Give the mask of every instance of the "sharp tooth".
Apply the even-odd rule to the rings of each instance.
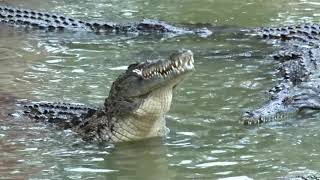
[[[179,61],[182,66],[183,61],[180,59]]]
[[[176,68],[177,67],[179,67],[179,61],[175,61]]]
[[[187,64],[189,65],[193,64],[191,62],[191,58],[190,61],[189,59]]]

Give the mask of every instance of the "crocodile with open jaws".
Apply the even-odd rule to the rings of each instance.
[[[83,105],[59,103],[37,102],[21,102],[20,106],[23,114],[28,116],[32,119],[42,122],[52,123],[64,129],[70,129],[77,133],[82,139],[87,141],[110,142],[121,142],[138,140],[151,137],[162,136],[166,133],[165,119],[164,114],[169,111],[171,105],[173,89],[188,75],[194,71],[194,61],[192,52],[189,50],[182,50],[171,55],[168,60],[147,61],[129,65],[128,69],[113,82],[109,95],[106,99],[103,106],[98,108],[90,107]]]
[[[26,28],[41,29],[49,31],[62,31],[66,30],[73,31],[78,31],[91,32],[99,34],[124,33],[130,33],[147,34],[151,33],[166,34],[173,36],[188,34],[199,35],[197,36],[205,37],[209,36],[213,33],[206,28],[198,28],[193,29],[173,26],[161,21],[146,19],[140,22],[125,24],[120,24],[108,22],[92,22],[79,20],[72,18],[60,15],[35,11],[34,10],[24,9],[6,6],[0,6],[0,23],[9,24],[7,25],[26,27]]]

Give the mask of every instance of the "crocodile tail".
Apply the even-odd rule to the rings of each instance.
[[[20,104],[23,108],[23,114],[27,115],[33,119],[37,121],[45,122],[54,124],[63,129],[68,129],[78,125],[79,124],[85,119],[90,117],[99,109],[97,108],[90,107],[80,104],[55,103],[41,102],[24,102]]]

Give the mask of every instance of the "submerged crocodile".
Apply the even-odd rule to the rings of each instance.
[[[123,33],[131,33],[146,34],[153,33],[168,34],[174,36],[186,34],[192,34],[201,36],[206,37],[212,34],[212,32],[206,28],[194,29],[173,26],[161,21],[146,19],[140,22],[125,24],[120,24],[108,22],[96,22],[84,21],[60,15],[35,11],[34,10],[22,9],[13,7],[5,6],[0,6],[0,23],[15,26],[19,26],[28,28],[39,29],[50,31],[62,31],[66,30],[73,31],[91,32],[100,34]]]
[[[106,99],[103,106],[98,108],[88,107],[84,105],[58,103],[36,102],[25,102],[20,104],[23,110],[23,114],[39,121],[53,123],[64,129],[71,129],[87,141],[94,141],[103,142],[101,141],[114,142],[133,141],[151,137],[162,136],[166,133],[166,126],[164,115],[169,111],[172,99],[172,93],[176,86],[188,75],[194,71],[194,61],[192,52],[189,50],[173,53],[168,60],[147,61],[141,63],[131,64],[126,71],[113,82],[109,95]]]
[[[256,124],[275,120],[276,119],[287,115],[305,110],[320,110],[320,70],[319,72],[320,49],[318,45],[320,42],[319,38],[320,32],[320,26],[318,25],[304,24],[306,25],[291,26],[276,28],[264,28],[256,30],[256,35],[268,40],[279,40],[280,42],[275,44],[282,46],[282,48],[278,54],[274,55],[274,59],[279,63],[278,72],[279,83],[269,91],[270,99],[259,108],[245,113],[241,118],[241,122],[245,124]]]

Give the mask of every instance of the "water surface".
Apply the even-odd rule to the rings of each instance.
[[[248,127],[238,123],[241,113],[253,107],[258,106],[266,99],[265,93],[275,82],[275,63],[269,55],[276,49],[259,39],[235,35],[230,29],[237,31],[243,28],[312,22],[318,23],[320,2],[308,0],[244,0],[240,1],[228,0],[188,0],[172,2],[168,0],[158,1],[141,1],[66,0],[44,1],[29,0],[23,1],[11,0],[0,3],[49,11],[74,17],[99,21],[129,22],[147,18],[160,19],[175,24],[201,26],[209,26],[213,29],[229,28],[226,32],[220,31],[208,38],[187,36],[181,37],[170,37],[99,35],[87,33],[47,33],[39,31],[26,31],[0,25],[0,175],[2,179],[117,179],[121,180],[166,179],[221,179],[225,178],[244,179],[274,179],[295,170],[316,170],[320,168],[319,158],[318,129],[320,128],[319,115],[300,116],[264,125]],[[167,137],[153,139],[135,143],[123,143],[115,145],[105,144],[85,143],[76,138],[72,133],[56,130],[52,127],[20,119],[7,118],[6,113],[14,110],[14,100],[26,98],[53,101],[79,102],[98,106],[103,102],[113,81],[128,64],[149,59],[166,58],[174,49],[192,49],[195,55],[196,72],[177,88],[171,110],[166,117],[171,132]]]

